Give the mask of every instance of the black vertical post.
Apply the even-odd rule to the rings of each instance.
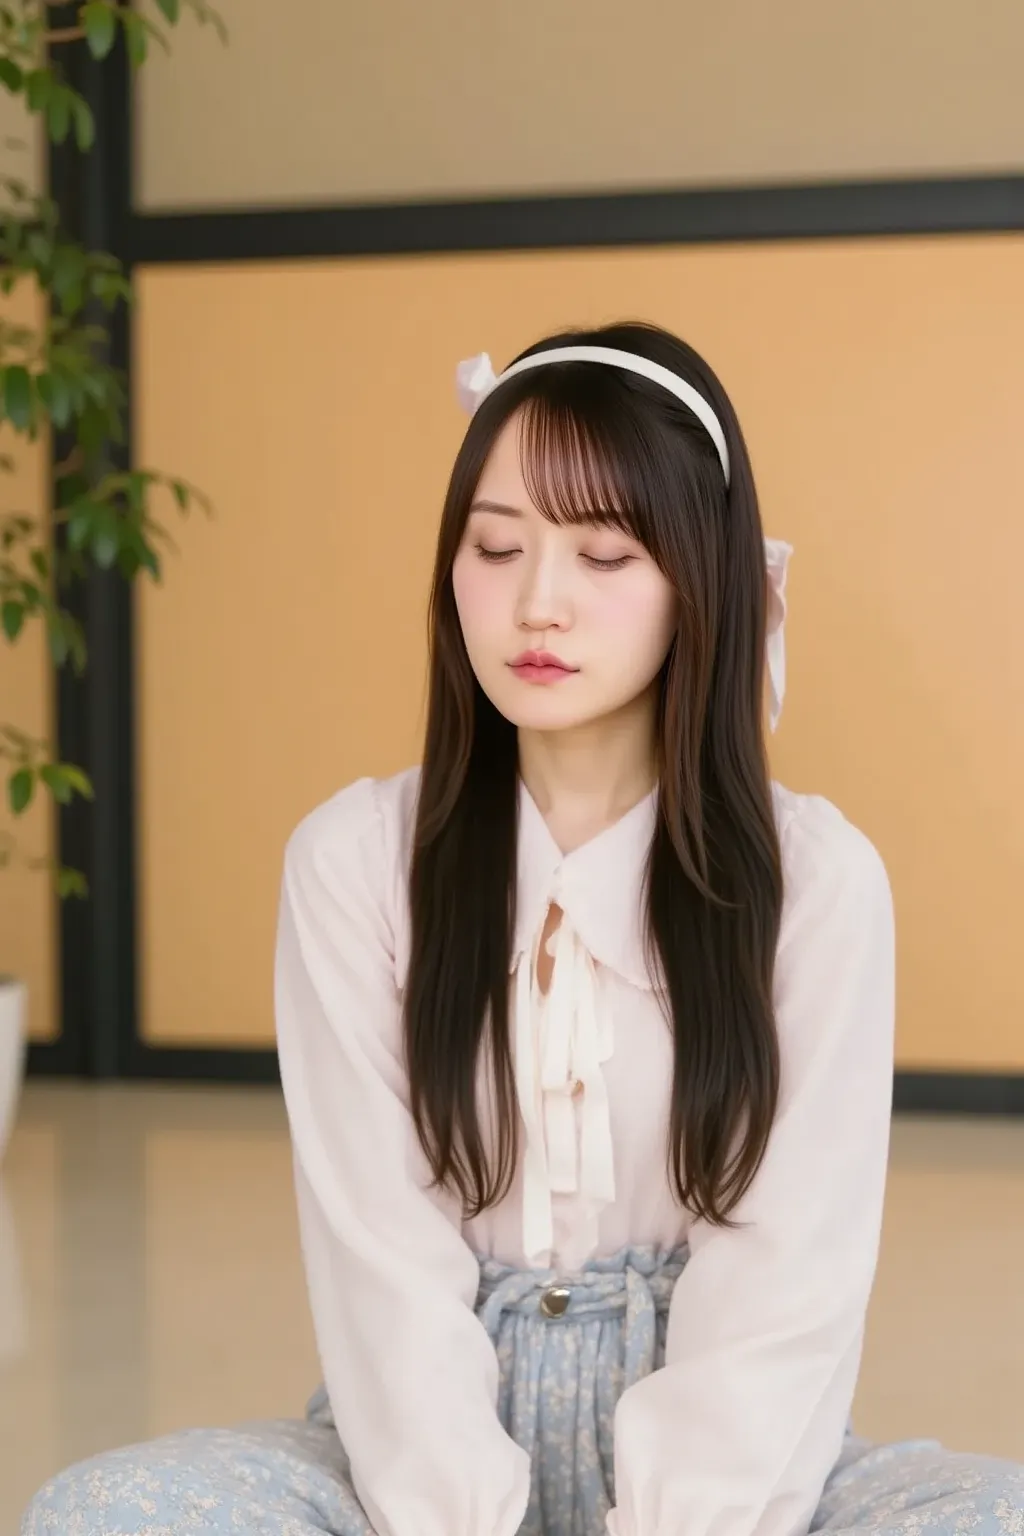
[[[93,781],[95,802],[78,801],[58,812],[58,850],[62,863],[83,870],[89,885],[88,899],[62,902],[59,915],[62,1037],[56,1048],[37,1047],[29,1061],[33,1067],[105,1078],[126,1073],[135,1036],[134,765],[132,605],[130,586],[117,572],[95,569],[69,594],[69,605],[84,626],[89,654],[87,671],[81,678],[62,668],[56,684],[56,733],[61,759],[83,765]],[[126,259],[131,197],[131,72],[121,36],[111,56],[95,61],[82,40],[58,45],[54,54],[72,85],[87,99],[96,121],[94,148],[83,154],[72,141],[50,149],[50,193],[59,208],[62,231],[88,248]],[[129,315],[122,304],[112,315],[97,315],[110,330],[109,363],[127,374],[130,357]],[[51,11],[54,27],[74,26],[76,6]],[[128,467],[128,445],[110,450],[116,466]],[[68,451],[57,435],[55,463]]]

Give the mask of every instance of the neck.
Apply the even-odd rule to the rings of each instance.
[[[521,778],[563,852],[570,852],[622,818],[650,793],[657,781],[655,746],[656,692],[653,688],[614,714],[571,729],[552,732],[518,731]]]

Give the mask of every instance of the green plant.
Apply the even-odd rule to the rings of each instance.
[[[165,496],[183,513],[207,501],[192,484],[151,470],[120,468],[118,450],[125,442],[126,385],[123,375],[110,361],[110,323],[119,305],[131,303],[131,288],[121,263],[111,255],[87,250],[62,232],[57,206],[15,177],[0,174],[0,292],[8,299],[25,284],[41,296],[44,315],[37,329],[10,319],[10,303],[0,314],[0,421],[22,440],[33,442],[53,434],[62,458],[54,468],[52,506],[34,513],[0,504],[0,627],[8,644],[16,643],[30,621],[43,623],[54,665],[84,671],[88,658],[83,628],[67,605],[67,592],[94,567],[117,570],[129,581],[141,574],[160,580],[160,544],[170,540],[153,513],[158,497]],[[72,138],[82,156],[92,151],[96,131],[90,105],[69,80],[61,61],[68,45],[85,46],[97,61],[112,53],[121,31],[132,67],[141,66],[153,41],[167,48],[166,26],[175,27],[185,9],[223,35],[221,19],[204,0],[152,0],[156,19],[139,7],[108,0],[56,5],[45,0],[0,1],[0,85],[41,119],[48,141],[60,145]],[[0,719],[0,772],[6,776],[7,799],[15,817],[26,810],[40,787],[62,804],[93,793],[84,770],[56,758],[51,745]],[[56,878],[60,895],[85,895],[82,873],[59,867]],[[0,866],[10,862],[17,850],[13,836],[0,843]],[[10,455],[0,455],[0,476],[9,476],[16,466]]]

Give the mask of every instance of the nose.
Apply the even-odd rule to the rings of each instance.
[[[539,633],[552,629],[563,631],[572,626],[572,608],[566,574],[556,552],[549,550],[533,559],[521,563],[522,580],[516,603],[516,622],[522,629]]]

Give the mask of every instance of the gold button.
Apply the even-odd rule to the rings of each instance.
[[[563,1286],[550,1286],[542,1292],[539,1303],[541,1312],[548,1318],[559,1318],[567,1311],[570,1299],[570,1290]]]

